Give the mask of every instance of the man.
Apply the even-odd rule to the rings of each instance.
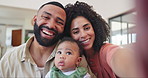
[[[36,16],[35,14],[33,19],[34,25],[34,32],[35,36],[31,37],[27,42],[27,43],[21,45],[6,53],[3,57],[0,62],[0,78],[23,78],[43,78],[53,65],[54,51],[54,49],[58,40],[62,38],[62,33],[63,33],[66,20],[66,13],[64,8],[63,5],[57,2],[50,2],[43,4],[39,9]]]

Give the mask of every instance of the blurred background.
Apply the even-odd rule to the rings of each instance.
[[[31,23],[33,17],[36,13],[37,9],[44,3],[45,3],[49,1],[58,1],[65,5],[69,3],[74,3],[78,0],[0,0],[0,58],[3,56],[6,51],[12,48],[20,45],[26,42],[26,41],[29,37],[33,35],[33,27]],[[135,27],[136,29],[135,22],[137,20],[135,20],[137,13],[135,9],[135,1],[133,0],[79,0],[77,1],[82,1],[88,3],[88,4],[93,6],[94,10],[98,13],[104,18],[106,22],[108,22],[111,27],[111,36],[108,42],[115,44],[124,46],[128,44],[132,45],[133,44],[136,42],[136,38]]]

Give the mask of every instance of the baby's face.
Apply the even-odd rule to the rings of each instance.
[[[79,48],[77,44],[73,42],[66,41],[62,43],[61,43],[57,48],[55,59],[55,66],[62,71],[66,72],[69,71],[74,70],[76,68],[76,64],[77,64],[81,61],[81,57],[79,57]]]

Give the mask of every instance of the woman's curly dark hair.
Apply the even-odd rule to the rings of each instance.
[[[83,16],[84,17],[88,20],[89,20],[92,25],[93,29],[95,33],[95,40],[93,46],[95,52],[99,52],[99,51],[101,47],[104,43],[105,40],[106,42],[108,38],[109,39],[110,28],[109,26],[101,16],[95,12],[92,8],[92,6],[91,6],[86,3],[77,1],[74,5],[70,4],[67,4],[65,7],[67,14],[67,19],[64,34],[65,32],[65,36],[70,36],[70,28],[72,20],[79,16]]]

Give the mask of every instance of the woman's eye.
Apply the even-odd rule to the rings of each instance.
[[[59,51],[58,50],[57,54],[61,54],[63,52]]]
[[[89,27],[85,27],[84,30],[89,30],[91,28]]]
[[[68,55],[72,55],[72,53],[70,52],[65,53]]]
[[[74,31],[71,33],[76,34],[80,33],[78,32],[80,31]]]

